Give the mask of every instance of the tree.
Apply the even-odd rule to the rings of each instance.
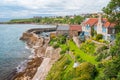
[[[120,57],[117,58],[112,60],[114,61],[110,62],[109,62],[107,66],[106,65],[104,71],[105,77],[106,77],[110,79],[115,78],[119,78],[120,73],[119,75],[120,72]]]
[[[103,12],[106,14],[109,21],[116,24],[116,27],[117,29],[116,28],[117,32],[120,32],[120,0],[111,0],[107,6],[103,8]]]
[[[94,27],[92,27],[91,30],[91,36],[93,37],[97,35],[97,33],[94,29]]]
[[[103,35],[101,34],[97,34],[96,39],[96,40],[100,41],[99,40],[103,38]]]
[[[82,22],[84,18],[80,16],[75,16],[74,19],[74,24],[81,24],[81,22]]]
[[[112,48],[111,46],[110,53],[113,57],[114,56],[120,55],[120,34],[119,32],[116,36],[116,39],[115,44]]]

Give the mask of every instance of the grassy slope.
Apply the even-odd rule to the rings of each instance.
[[[73,41],[69,41],[69,47],[71,51],[74,51],[75,55],[80,55],[81,59],[87,62],[89,62],[96,65],[97,63],[95,60],[96,57],[94,56],[90,56],[92,55],[87,54],[82,51],[75,45]]]
[[[73,74],[74,75],[73,69],[74,61],[72,57],[73,56],[71,56],[68,54],[63,54],[61,58],[54,64],[49,73],[46,79],[47,80],[70,80],[74,77],[73,76],[69,76],[69,74]],[[60,46],[62,50],[65,50],[68,46],[71,52],[72,51],[74,53],[74,57],[75,56],[79,55],[81,59],[87,62],[89,62],[95,65],[99,62],[96,62],[95,59],[97,57],[93,56],[92,56],[89,54],[84,53],[83,51],[79,49],[73,41],[67,41],[67,44],[61,44]]]
[[[65,55],[61,55],[63,56],[54,64],[49,73],[46,79],[47,80],[63,80],[63,78],[66,77],[69,71],[69,69],[70,71],[72,67],[74,62],[73,62],[71,58],[68,54],[63,54]],[[63,76],[64,76],[65,77],[63,77]]]

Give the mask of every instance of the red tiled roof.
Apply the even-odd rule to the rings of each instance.
[[[115,23],[111,23],[110,26],[111,27],[115,27]]]
[[[74,31],[74,30],[78,31],[82,31],[82,26],[80,25],[70,25],[70,30]]]
[[[110,26],[110,22],[107,22],[103,24],[105,28],[106,27],[109,27]]]
[[[98,18],[91,18],[87,20],[84,24],[87,24],[85,25],[89,24],[90,26],[97,25],[98,21]],[[102,22],[104,27],[108,28],[109,27],[114,27],[116,25],[114,23],[110,23],[106,18],[102,18]]]
[[[96,18],[92,18],[88,19],[85,23],[86,24],[90,24],[88,25],[92,26],[98,22],[98,19]]]
[[[109,27],[114,27],[116,25],[113,23],[111,23],[107,21],[104,25],[103,23],[104,27],[108,28]]]

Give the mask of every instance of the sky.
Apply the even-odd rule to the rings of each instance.
[[[109,2],[111,0],[0,0],[0,18],[27,18],[35,16],[61,16],[78,14],[87,13],[92,13],[101,12],[101,9],[106,6]]]

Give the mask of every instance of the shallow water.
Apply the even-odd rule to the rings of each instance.
[[[1,24],[0,27],[0,80],[4,80],[2,79],[8,76],[7,75],[11,73],[15,67],[17,67],[20,63],[28,58],[28,56],[29,56],[33,53],[29,52],[31,51],[25,48],[25,43],[19,40],[19,39],[22,35],[22,33],[31,28],[45,28],[54,27],[56,26],[44,25],[40,25],[24,24]]]

